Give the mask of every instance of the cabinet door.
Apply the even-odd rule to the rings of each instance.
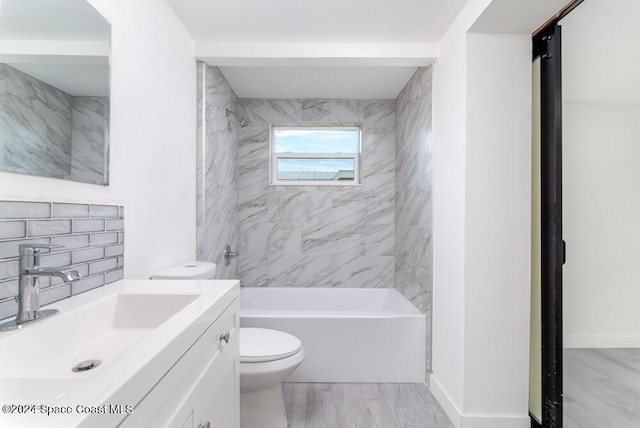
[[[216,380],[207,391],[194,411],[194,415],[199,428],[239,428],[239,364],[237,356],[238,355],[227,355],[224,362],[220,367],[219,375]]]
[[[186,352],[170,371],[166,373],[140,404],[136,407],[136,411],[125,420],[120,428],[138,428],[142,427],[167,428],[198,427],[201,418],[197,417],[203,412],[196,412],[206,396],[210,401],[215,394],[211,391],[219,385],[223,377],[229,376],[229,359],[235,360],[239,359],[238,328],[238,300],[236,299]],[[229,425],[223,428],[232,428],[236,425]]]

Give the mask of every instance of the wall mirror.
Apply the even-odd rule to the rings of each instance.
[[[0,0],[0,170],[106,185],[108,181],[109,78],[110,23],[85,0]]]

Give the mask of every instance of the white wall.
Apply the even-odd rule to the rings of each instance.
[[[640,195],[640,171],[637,166],[640,150],[638,143],[640,108],[640,56],[628,54],[638,46],[640,28],[635,23],[640,12],[640,3],[636,0],[617,0],[614,6],[606,0],[588,0],[561,21],[563,46],[563,142],[563,231],[567,246],[567,261],[563,270],[563,312],[564,346],[572,347],[640,347],[640,313],[637,308],[640,297],[638,255],[640,251]],[[593,52],[599,52],[598,61],[593,61]],[[587,32],[595,37],[584,38]]]
[[[154,271],[195,257],[195,176],[196,72],[193,41],[165,1],[149,0],[89,0],[112,23],[110,185],[106,187],[10,173],[0,172],[0,199],[122,203],[125,209],[125,278],[146,278]]]
[[[464,323],[465,311],[464,266],[465,153],[466,89],[466,31],[479,12],[467,6],[441,41],[440,47],[441,53],[434,67],[433,94],[433,208],[433,331],[431,388],[450,418],[459,426],[463,407],[464,377]]]
[[[563,231],[567,246],[567,262],[564,267],[563,296],[564,300],[563,323],[565,345],[569,347],[640,347],[640,311],[638,311],[640,266],[638,256],[640,252],[640,197],[637,192],[640,187],[640,172],[638,168],[640,124],[640,104],[572,103],[563,105]]]
[[[471,0],[440,42],[440,56],[435,64],[434,97],[434,298],[432,391],[456,427],[524,428],[529,426],[528,407],[530,267],[531,62],[531,31],[541,24],[540,20],[526,17],[551,16],[555,4],[535,5],[531,2],[514,9],[512,3],[487,0]],[[469,31],[478,21],[482,23],[482,34]],[[506,8],[515,20],[504,26]],[[505,27],[514,33],[503,33]]]
[[[497,427],[498,423],[488,424],[489,415],[501,415],[501,426],[528,426],[529,313],[530,307],[530,252],[531,80],[531,36],[527,34],[512,35],[470,34],[467,40],[467,100],[465,246],[465,375],[464,412],[482,419],[486,426]]]

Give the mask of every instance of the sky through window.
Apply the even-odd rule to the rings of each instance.
[[[355,126],[328,126],[324,127],[311,125],[307,127],[274,127],[272,137],[272,147],[274,159],[273,167],[275,171],[274,178],[280,181],[294,182],[299,181],[344,181],[357,182],[356,173],[360,147],[360,129]]]

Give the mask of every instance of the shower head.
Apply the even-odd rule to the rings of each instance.
[[[226,116],[229,117],[230,115],[234,115],[238,121],[240,127],[245,127],[249,125],[249,120],[245,118],[239,117],[235,111],[230,110],[226,107],[225,112]]]

